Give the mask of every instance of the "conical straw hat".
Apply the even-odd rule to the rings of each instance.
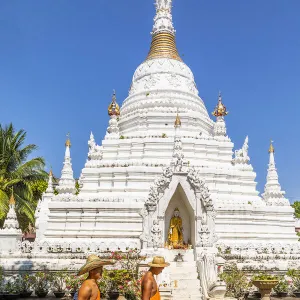
[[[85,265],[81,267],[78,273],[78,275],[82,275],[90,271],[103,266],[106,265],[112,265],[116,262],[107,260],[101,260],[98,256],[93,254],[94,255],[90,255],[87,259],[87,261]]]

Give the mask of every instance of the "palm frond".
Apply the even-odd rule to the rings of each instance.
[[[27,216],[30,221],[34,224],[34,206],[27,200],[21,197],[16,193],[15,194],[15,199],[17,204],[16,206],[16,210],[17,210],[19,214],[23,214]]]
[[[34,210],[38,199],[35,199],[42,194],[34,185],[39,181],[46,182],[48,175],[44,170],[45,164],[43,157],[36,157],[27,161],[29,156],[38,148],[35,144],[24,145],[27,133],[23,129],[16,131],[12,123],[11,123],[6,126],[0,125],[0,219],[5,216],[8,208],[8,200],[13,189],[16,202],[16,207],[19,214],[23,219],[25,215],[31,223],[34,223]]]

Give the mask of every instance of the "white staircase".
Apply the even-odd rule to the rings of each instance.
[[[196,263],[193,250],[184,250],[186,251],[178,250],[170,250],[168,254],[168,261],[171,263],[167,270],[169,274],[171,283],[172,293],[172,299],[177,300],[185,300],[189,299],[196,300],[201,299],[200,284],[200,280],[198,279],[198,275]],[[174,263],[174,259],[178,253],[183,254],[183,262],[180,260]]]

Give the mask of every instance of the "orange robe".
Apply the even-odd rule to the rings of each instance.
[[[160,300],[160,294],[157,286],[157,290],[156,293],[149,299],[152,300]]]

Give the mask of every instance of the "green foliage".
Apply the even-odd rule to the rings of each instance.
[[[238,269],[237,265],[233,263],[228,265],[224,267],[224,272],[219,276],[221,280],[223,280],[226,284],[226,296],[229,297],[239,298],[243,297],[245,293],[249,290],[251,284],[247,278],[246,274],[241,270]]]
[[[4,278],[4,274],[2,266],[0,266],[0,292],[4,291],[3,290]]]
[[[123,295],[126,295],[126,299],[134,300],[136,299],[140,299],[141,296],[140,291],[140,279],[141,274],[131,274],[130,270],[120,269],[114,270],[104,270],[102,276],[101,280],[100,280],[98,285],[101,292],[101,297],[107,297],[109,292],[113,291],[117,291]]]
[[[278,276],[272,275],[262,272],[259,273],[254,275],[253,274],[252,281],[273,280],[277,280],[279,279]]]
[[[3,287],[3,290],[5,294],[19,294],[21,289],[20,285],[20,281],[18,279],[10,278],[5,284]]]
[[[42,182],[47,180],[47,174],[44,170],[44,159],[40,157],[36,157],[29,160],[27,159],[37,148],[35,144],[24,145],[26,137],[26,132],[23,130],[16,131],[12,124],[5,127],[0,126],[0,226],[2,226],[9,208],[9,199],[12,193],[16,202],[16,210],[18,218],[24,217],[22,218],[26,219],[20,222],[23,230],[28,227],[29,222],[34,224],[34,211],[40,194]]]
[[[288,292],[289,286],[289,284],[287,280],[283,277],[280,278],[278,283],[274,289],[275,292],[277,293]]]
[[[110,286],[110,290],[114,291],[118,290],[122,290],[124,287],[124,281],[128,281],[132,279],[131,276],[130,272],[127,270],[111,270],[106,272],[109,279]]]
[[[110,259],[116,260],[115,269],[109,270],[104,270],[102,277],[99,283],[99,287],[101,294],[107,296],[108,292],[113,291],[119,291],[122,295],[126,295],[126,299],[132,300],[141,298],[140,289],[140,279],[142,275],[138,270],[138,267],[141,261],[146,258],[139,255],[139,250],[135,249],[127,249],[127,252],[116,251],[111,253]]]
[[[52,273],[49,275],[49,279],[55,292],[63,292],[64,290],[65,285],[67,278],[67,272],[66,270],[63,270],[59,271]]]
[[[75,187],[76,191],[75,194],[78,195],[80,191],[80,186],[78,181],[77,179],[75,183]]]
[[[70,292],[74,292],[78,291],[83,282],[86,278],[86,275],[80,276],[78,276],[74,274],[68,274],[65,280],[66,285],[66,289],[70,291]]]
[[[33,279],[33,287],[36,293],[43,293],[48,291],[50,286],[50,282],[52,281],[52,277],[48,271],[40,271],[36,273],[35,272]]]
[[[20,291],[23,292],[27,292],[31,290],[33,286],[34,282],[34,276],[32,274],[26,273],[24,273],[19,276],[20,286]]]
[[[300,201],[295,201],[291,206],[293,207],[295,211],[294,214],[295,218],[300,218]]]
[[[162,138],[167,138],[167,134],[165,133],[163,133],[162,136]]]
[[[38,200],[42,198],[42,195],[46,190],[48,186],[48,184],[47,180],[39,180],[35,182],[33,182],[31,186],[32,186],[33,198],[35,201],[36,204],[38,202],[35,200]]]
[[[292,279],[292,283],[294,288],[294,290],[300,291],[300,270],[292,269],[288,269],[287,276],[288,276]]]

